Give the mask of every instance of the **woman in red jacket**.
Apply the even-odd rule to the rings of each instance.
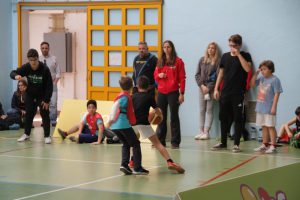
[[[163,121],[157,126],[156,133],[161,143],[166,147],[166,142],[167,126],[166,122],[167,118],[167,111],[168,105],[170,106],[171,120],[171,147],[175,149],[179,147],[181,140],[181,136],[179,114],[179,105],[184,102],[185,81],[186,77],[184,66],[182,59],[178,57],[173,43],[167,39],[163,44],[162,54],[158,62],[158,65],[154,73],[154,77],[158,85],[158,94],[157,103],[158,107],[162,110],[163,116]]]

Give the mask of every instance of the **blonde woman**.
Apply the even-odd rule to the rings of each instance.
[[[200,130],[199,134],[195,136],[196,141],[200,139],[204,140],[209,138],[209,131],[210,131],[213,119],[213,93],[217,77],[218,68],[220,61],[219,50],[217,44],[214,42],[210,42],[206,48],[204,56],[200,59],[195,77],[197,83],[199,87],[199,93],[200,99],[199,97],[200,109]]]

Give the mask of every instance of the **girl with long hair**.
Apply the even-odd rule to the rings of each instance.
[[[173,42],[169,40],[163,42],[162,50],[162,54],[158,62],[154,75],[156,81],[158,85],[158,94],[157,103],[158,107],[162,110],[163,116],[163,121],[157,126],[156,133],[162,145],[166,146],[166,140],[165,142],[167,131],[167,109],[169,104],[171,116],[171,147],[175,149],[179,148],[181,140],[181,135],[179,115],[179,107],[184,101],[185,84],[186,76],[184,65],[182,59],[178,57]]]
[[[218,68],[220,61],[219,50],[217,45],[214,41],[208,44],[208,45],[205,51],[204,56],[200,59],[195,77],[197,83],[199,87],[199,95],[200,117],[200,130],[199,134],[195,136],[196,141],[200,139],[204,140],[209,138],[209,133],[213,120],[213,93],[217,77]]]

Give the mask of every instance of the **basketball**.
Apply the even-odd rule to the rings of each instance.
[[[160,109],[159,110],[158,114],[157,112],[156,114],[154,109],[153,109],[151,110],[150,111],[148,116],[148,120],[150,124],[157,125],[161,123],[163,119],[163,116]]]

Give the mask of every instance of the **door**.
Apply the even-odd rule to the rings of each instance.
[[[118,82],[121,75],[132,76],[133,69],[132,67],[134,58],[138,53],[138,41],[146,41],[148,44],[150,52],[156,55],[160,55],[161,51],[161,19],[162,15],[161,6],[161,2],[144,2],[144,4],[114,5],[92,6],[88,6],[87,14],[88,20],[88,30],[87,59],[87,95],[88,99],[105,100],[113,100],[120,91]]]

